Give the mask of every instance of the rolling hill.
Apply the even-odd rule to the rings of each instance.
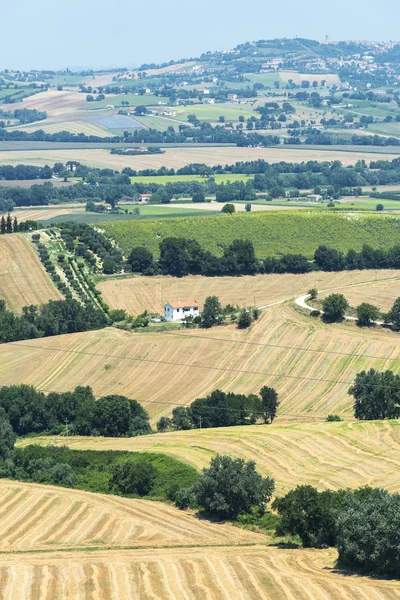
[[[185,405],[217,388],[238,393],[257,392],[264,384],[277,388],[281,403],[279,414],[281,419],[296,420],[299,416],[322,420],[331,412],[346,416],[352,416],[352,402],[347,391],[358,371],[369,368],[399,370],[400,337],[397,333],[382,329],[361,329],[350,323],[328,325],[301,313],[291,305],[283,304],[268,308],[250,330],[238,331],[233,325],[210,330],[146,331],[128,332],[112,328],[0,345],[0,384],[30,383],[46,391],[68,391],[79,385],[91,385],[97,395],[120,393],[142,402],[155,424],[160,416],[169,414],[175,405]]]
[[[245,239],[253,242],[257,256],[261,258],[288,253],[301,253],[311,258],[317,247],[323,244],[345,251],[350,249],[361,250],[364,243],[380,249],[397,243],[400,230],[400,221],[397,217],[365,214],[339,214],[323,212],[281,212],[277,211],[215,216],[203,216],[192,218],[153,220],[134,222],[104,222],[97,225],[116,241],[127,255],[134,246],[146,246],[156,257],[159,253],[159,242],[168,237],[183,237],[197,240],[204,248],[218,255],[222,254],[223,247],[229,245],[234,239]]]
[[[352,488],[367,485],[385,488],[392,492],[400,492],[400,482],[398,476],[398,465],[400,458],[400,423],[396,421],[385,421],[365,422],[350,421],[339,423],[300,423],[246,426],[170,432],[124,439],[106,438],[72,437],[68,438],[68,446],[74,449],[121,450],[155,452],[164,453],[184,461],[199,469],[207,465],[216,453],[228,454],[248,460],[255,460],[259,471],[275,478],[277,496],[301,484],[309,484],[321,489]],[[65,444],[65,437],[42,437],[35,439],[35,443],[48,444],[48,443]],[[19,445],[29,445],[33,440],[23,440]]]

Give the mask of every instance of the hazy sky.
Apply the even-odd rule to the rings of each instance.
[[[398,23],[400,12],[399,0],[286,0],[282,1],[260,0],[202,0],[195,2],[176,0],[172,2],[128,0],[67,0],[61,3],[50,0],[3,0],[1,9],[0,68],[31,69],[51,69],[81,67],[137,66],[145,62],[161,62],[179,58],[196,56],[207,50],[228,49],[242,42],[268,38],[298,36],[322,40],[327,33],[331,39],[362,39],[395,40],[400,38]]]

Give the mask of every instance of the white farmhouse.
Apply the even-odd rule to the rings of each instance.
[[[177,302],[172,302],[164,304],[164,316],[167,321],[180,321],[187,317],[192,316],[193,318],[199,315],[199,307],[197,302],[185,302],[179,301]]]

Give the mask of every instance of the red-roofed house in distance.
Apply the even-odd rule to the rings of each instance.
[[[179,301],[177,302],[169,302],[164,305],[164,316],[167,321],[182,321],[184,318],[192,316],[193,318],[199,315],[199,307],[197,302],[187,301]]]

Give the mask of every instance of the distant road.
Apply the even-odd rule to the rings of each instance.
[[[212,143],[208,144],[202,143],[155,143],[151,144],[135,143],[85,142],[52,142],[18,141],[0,141],[0,152],[11,151],[36,151],[50,150],[101,149],[124,148],[147,147],[179,148],[224,147],[236,147],[235,144]]]

